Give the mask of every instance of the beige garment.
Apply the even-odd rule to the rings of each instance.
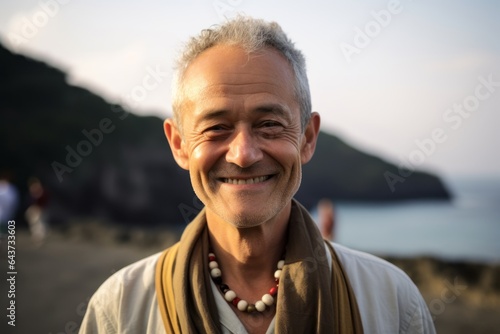
[[[332,257],[332,268],[329,267],[325,250],[325,243],[308,213],[298,202],[293,201],[287,239],[285,263],[280,280],[277,302],[275,329],[275,333],[363,333],[361,319],[354,294],[344,270],[334,251],[333,247],[329,247]],[[186,229],[179,243],[165,251],[158,260],[156,272],[156,290],[160,309],[167,333],[221,333],[217,308],[210,287],[210,275],[207,268],[208,240],[205,214],[203,210]]]

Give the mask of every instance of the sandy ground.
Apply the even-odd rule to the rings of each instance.
[[[17,270],[16,285],[16,324],[15,328],[6,324],[6,316],[2,314],[1,333],[77,333],[89,298],[104,280],[114,272],[127,265],[159,250],[152,248],[144,248],[131,245],[112,245],[96,242],[88,242],[76,239],[65,240],[61,237],[51,237],[42,247],[36,247],[31,241],[28,234],[24,232],[17,232],[16,261]],[[2,295],[2,310],[6,310],[7,300],[7,290],[6,279],[2,279],[1,291]],[[6,263],[5,258],[6,251],[2,249],[2,263]],[[5,274],[7,269],[1,270]]]
[[[86,240],[81,237],[53,235],[40,248],[34,245],[26,231],[17,231],[16,238],[16,316],[15,327],[7,325],[6,311],[8,286],[6,282],[6,274],[7,270],[5,245],[2,246],[1,261],[2,265],[1,302],[3,313],[0,328],[0,333],[77,333],[88,300],[92,294],[107,277],[124,266],[161,250],[166,245],[150,242],[142,236],[142,245],[130,241],[130,236],[123,235],[119,238],[114,234],[114,243],[107,239],[95,240]],[[456,275],[449,278],[440,277],[436,279],[437,285],[422,280],[426,277],[421,272],[409,272],[419,282],[426,300],[435,318],[435,323],[438,333],[500,333],[500,309],[495,298],[484,303],[489,294],[481,294],[470,284],[460,292],[456,291],[455,298],[445,285],[438,285],[447,280],[452,280]],[[406,260],[398,264],[407,270],[413,268],[411,260]],[[419,267],[429,267],[428,263],[419,263]]]

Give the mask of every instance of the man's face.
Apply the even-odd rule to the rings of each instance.
[[[208,219],[221,219],[241,228],[257,226],[278,216],[290,207],[291,199],[298,189],[301,179],[301,165],[309,160],[312,155],[309,143],[311,130],[301,131],[299,106],[294,95],[294,77],[292,68],[284,57],[271,48],[249,55],[240,48],[231,46],[215,46],[202,53],[188,68],[185,77],[185,98],[181,117],[182,137],[171,122],[165,125],[168,139],[178,163],[189,172],[194,191],[206,207]],[[178,136],[178,140],[169,136],[167,126]],[[319,116],[315,115],[315,125],[319,128]],[[316,128],[313,138],[314,144],[317,132]]]

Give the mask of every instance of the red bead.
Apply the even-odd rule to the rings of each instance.
[[[215,261],[216,259],[216,257],[212,255],[210,256],[209,257],[209,261]]]
[[[235,297],[232,302],[233,305],[236,306],[237,306],[238,303],[241,299],[237,297]]]
[[[278,288],[276,287],[274,287],[269,290],[270,295],[275,296],[277,294],[278,290]]]

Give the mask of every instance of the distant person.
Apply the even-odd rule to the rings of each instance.
[[[304,57],[276,23],[239,16],[221,25],[206,29],[188,42],[179,60],[173,87],[173,117],[165,120],[164,129],[175,161],[189,173],[195,193],[205,206],[199,214],[186,228],[179,242],[164,251],[137,262],[112,275],[91,298],[79,333],[211,333],[343,333],[435,333],[431,315],[417,288],[406,274],[385,260],[325,241],[306,208],[293,198],[301,184],[302,166],[312,158],[320,129],[320,115],[312,111]]]
[[[38,178],[33,177],[28,180],[29,201],[29,205],[25,213],[25,216],[27,220],[32,238],[36,245],[42,245],[48,233],[47,214],[46,210],[48,202],[48,195]]]
[[[15,219],[15,218],[19,204],[19,193],[15,185],[11,181],[11,175],[5,172],[0,175],[0,235],[4,236],[7,232],[8,221]]]
[[[333,241],[335,236],[335,215],[334,206],[332,202],[328,199],[322,199],[318,204],[317,208],[318,212],[318,217],[320,230],[323,237],[328,240]]]

